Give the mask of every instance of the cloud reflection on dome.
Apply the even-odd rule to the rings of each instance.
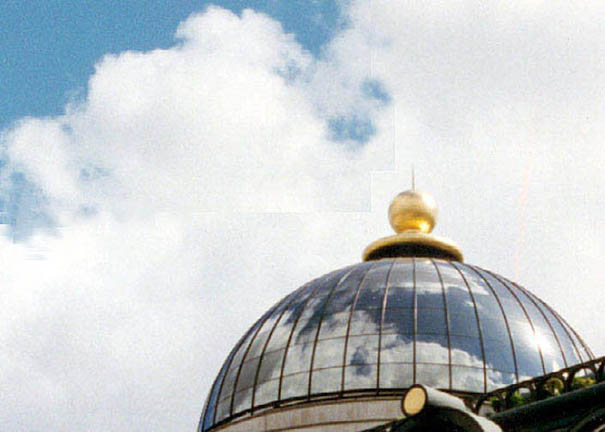
[[[589,359],[592,355],[573,330],[542,301],[506,279],[470,265],[434,259],[414,258],[396,258],[362,263],[336,271],[310,282],[279,302],[262,317],[239,342],[223,366],[208,398],[202,421],[203,430],[229,417],[276,402],[328,394],[344,395],[350,392],[403,390],[418,382],[441,389],[481,393]]]

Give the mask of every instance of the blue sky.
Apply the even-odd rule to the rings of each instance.
[[[7,0],[0,3],[0,106],[0,129],[23,116],[42,116],[62,114],[66,103],[71,99],[85,96],[87,81],[94,70],[94,66],[106,53],[117,53],[127,50],[147,50],[170,47],[175,44],[174,33],[178,24],[192,13],[203,11],[211,2],[238,13],[246,7],[266,13],[279,21],[287,32],[292,32],[303,46],[317,55],[323,44],[344,24],[339,14],[339,6],[333,1],[316,1],[300,0],[283,2],[273,0],[259,1],[128,1],[112,0],[104,1],[50,0],[42,2],[27,0]]]
[[[308,1],[189,2],[143,1],[5,1],[0,3],[0,207],[0,229],[0,346],[0,387],[13,397],[0,405],[0,430],[193,431],[206,394],[227,353],[251,324],[279,299],[312,278],[356,262],[366,244],[391,233],[386,214],[391,198],[410,186],[411,165],[415,165],[416,187],[434,194],[440,210],[435,233],[455,239],[468,261],[521,283],[561,313],[599,355],[605,353],[605,322],[599,319],[605,299],[603,284],[605,125],[605,3],[510,0],[413,2],[388,0]]]
[[[105,55],[129,50],[142,51],[171,47],[177,42],[174,37],[177,26],[191,14],[204,11],[210,4],[218,5],[237,13],[248,7],[263,12],[279,21],[286,32],[293,33],[300,44],[315,55],[319,56],[322,48],[338,30],[345,26],[345,20],[340,14],[340,6],[334,1],[223,1],[219,2],[197,1],[114,1],[92,2],[51,0],[43,2],[9,0],[0,4],[0,123],[0,131],[25,116],[40,117],[62,115],[68,102],[86,99],[88,80],[93,73],[95,65]],[[0,192],[0,221],[9,225],[11,238],[16,241],[26,240],[36,228],[52,228],[54,221],[45,211],[44,192],[34,185],[21,173],[11,175],[11,187]],[[352,121],[340,116],[332,121],[333,136],[338,140],[350,137],[364,141],[374,128],[367,119]]]

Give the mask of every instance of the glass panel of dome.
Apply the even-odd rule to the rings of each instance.
[[[247,388],[247,389],[236,392],[234,397],[233,406],[233,414],[241,412],[251,408],[252,388]]]
[[[240,356],[235,356],[231,364],[228,372],[223,382],[223,383],[219,399],[222,400],[225,398],[230,398],[241,362],[241,358],[244,354],[240,352]]]
[[[544,369],[542,364],[541,355],[535,334],[531,326],[527,320],[522,321],[518,320],[509,320],[509,324],[515,347],[515,355],[517,358],[517,364],[519,372],[519,380],[523,376],[533,377],[545,374]]]
[[[386,335],[382,334],[381,341],[380,360],[381,366],[387,363],[413,362],[413,335],[408,335],[390,334]]]
[[[280,319],[270,339],[267,347],[267,351],[271,351],[285,347],[286,344],[291,333],[292,328],[296,323],[298,318],[301,313],[312,290],[312,286],[306,286],[297,291],[297,296],[288,306],[286,310]]]
[[[342,366],[343,362],[345,339],[343,338],[339,338],[337,339],[322,340],[317,342],[312,368],[317,369],[325,368],[338,365]]]
[[[492,295],[491,291],[481,276],[470,267],[466,265],[458,263],[452,263],[452,266],[456,268],[461,274],[461,277],[463,277],[475,296],[490,296]]]
[[[325,297],[329,295],[333,290],[338,282],[350,271],[350,266],[327,274],[313,281],[313,285],[320,287],[315,290],[312,295],[314,297]]]
[[[348,312],[343,312],[335,314],[326,314],[323,319],[319,334],[319,340],[330,338],[339,337],[344,337],[346,334],[350,313]]]
[[[553,327],[563,350],[568,365],[570,366],[575,364],[580,363],[580,359],[569,335],[564,329],[561,323],[558,318],[554,316],[552,312],[547,308],[542,308],[548,320]]]
[[[475,272],[471,269],[461,266],[457,266],[465,277],[476,304],[480,323],[483,319],[490,318],[498,321],[498,326],[505,327],[503,312],[501,306],[492,291],[490,286]]]
[[[404,287],[390,286],[387,295],[387,299],[386,308],[413,308],[415,303],[414,300],[414,291],[411,285],[408,287]]]
[[[316,331],[322,316],[327,298],[313,298],[308,303],[298,321],[293,332],[292,343],[296,343],[311,342],[315,339]]]
[[[256,387],[254,398],[254,406],[258,406],[262,405],[266,403],[272,402],[278,399],[279,379],[275,379],[273,380],[267,381],[260,384]]]
[[[518,298],[521,302],[531,321],[536,331],[539,327],[544,334],[550,333],[550,328],[544,317],[533,302],[531,302],[525,294],[521,291],[517,289],[516,294]]]
[[[312,283],[308,283],[297,289],[293,294],[294,298],[288,306],[288,310],[295,312],[300,312],[304,306],[306,302],[316,288]]]
[[[447,365],[429,364],[417,363],[416,368],[416,382],[438,389],[449,389],[449,366]]]
[[[545,372],[548,373],[566,367],[561,349],[553,333],[551,328],[548,324],[543,315],[536,306],[521,290],[517,290],[517,295],[524,305],[525,309],[529,316],[533,325],[535,334],[535,341],[542,354],[544,360]]]
[[[212,389],[208,399],[207,405],[205,409],[205,416],[203,422],[204,429],[214,424],[213,419],[218,399],[220,388],[226,372],[230,361],[233,356],[233,351],[228,357],[221,369]]]
[[[502,316],[502,313],[498,313],[500,314],[493,317],[484,315],[480,317],[480,323],[483,337],[497,340],[504,344],[508,344],[510,349],[511,340],[507,325]]]
[[[483,270],[477,268],[473,268],[483,276],[489,285],[498,297],[507,318],[508,319],[526,320],[525,314],[518,301],[508,288],[504,285],[502,281]]]
[[[387,276],[389,275],[389,271],[393,264],[393,262],[389,260],[383,261],[376,261],[372,267],[367,271],[362,283],[361,291],[368,287],[379,288],[385,288],[387,281]]]
[[[308,394],[309,372],[303,372],[305,373],[300,373],[283,377],[281,385],[281,400],[302,396],[306,396]]]
[[[382,301],[384,297],[385,290],[385,286],[380,286],[376,287],[366,286],[360,290],[358,298],[354,308],[357,310],[364,310],[380,308],[382,307]]]
[[[447,337],[443,336],[434,335],[418,334],[416,338],[416,362],[435,363],[442,363],[447,364],[449,361],[449,354]]]
[[[336,368],[331,368],[313,371],[311,379],[311,391],[313,394],[340,391],[342,378],[342,367],[338,367]]]
[[[477,336],[479,333],[477,323],[475,316],[474,303],[470,295],[469,289],[464,280],[453,265],[444,263],[440,261],[436,261],[437,267],[441,275],[445,289],[446,300],[448,315],[448,326],[450,334],[468,336]]]
[[[321,315],[318,311],[318,314],[309,321],[303,322],[299,321],[297,328],[294,333],[290,344],[312,343],[316,339],[316,335],[318,330],[319,323],[321,319]]]
[[[544,362],[544,366],[547,373],[553,372],[561,369],[565,368],[565,364],[562,362],[562,358],[561,353],[558,349],[558,346],[556,349],[551,347],[556,347],[556,341],[552,338],[544,338],[540,343],[542,353]]]
[[[396,259],[396,265],[394,265],[389,275],[389,283],[388,281],[390,287],[406,287],[411,288],[413,287],[414,273],[412,259],[406,258]]]
[[[362,336],[350,336],[346,349],[346,365],[373,364],[377,363],[378,341],[378,335],[366,335]]]
[[[568,324],[564,320],[560,320],[574,341],[580,356],[581,361],[586,361],[591,360],[593,356],[588,350],[586,346],[578,337],[574,330],[570,328]]]
[[[271,380],[271,379],[278,378],[281,371],[282,362],[285,349],[275,351],[271,352],[266,352],[262,358],[259,371],[258,378],[258,382],[260,383]]]
[[[310,370],[310,365],[313,343],[306,343],[304,344],[291,345],[286,354],[286,363],[284,369],[284,376],[298,372]]]
[[[586,361],[593,358],[592,354],[588,348],[579,338],[576,332],[554,311],[545,303],[540,299],[539,299],[532,294],[527,291],[527,295],[534,299],[534,301],[538,303],[545,312],[549,312],[551,314],[548,316],[554,316],[560,327],[564,327],[564,330],[573,341],[574,351],[576,352],[576,356],[580,356],[580,361]],[[567,362],[571,365],[573,363]],[[556,330],[557,334],[560,333]]]
[[[443,309],[445,307],[444,298],[444,291],[441,282],[434,266],[431,261],[421,259],[416,261],[415,275],[416,285],[416,303],[418,308],[439,308]]]
[[[270,330],[266,330],[258,333],[254,339],[246,356],[246,359],[250,359],[255,358],[260,356],[266,341],[270,333]]]
[[[265,321],[268,317],[275,313],[275,311],[280,308],[275,306],[262,316],[238,343],[237,347],[231,352],[226,362],[224,367],[229,366],[228,370],[221,382],[217,381],[218,386],[217,389],[220,393],[215,399],[219,399],[221,402],[231,398],[234,382],[241,363],[249,343],[256,333],[259,328]],[[293,294],[286,297],[284,300],[288,300],[292,298],[294,294]],[[223,410],[225,408],[226,401],[223,405]]]
[[[483,340],[485,350],[486,364],[488,368],[504,371],[511,373],[515,372],[512,348],[510,342],[488,338]]]
[[[300,321],[305,322],[314,318],[322,314],[326,308],[327,303],[330,301],[330,297],[322,297],[320,298],[311,298],[307,303],[304,310],[299,319]]]
[[[381,309],[372,309],[370,310],[366,310],[354,311],[351,318],[350,328],[349,335],[370,334],[377,334],[379,330],[381,315]]]
[[[435,260],[441,279],[446,290],[452,289],[456,289],[468,294],[468,290],[464,281],[455,267],[451,263],[438,260]]]
[[[447,335],[445,313],[444,309],[437,309],[417,308],[417,330],[418,334],[426,334]]]
[[[323,307],[327,299],[328,298],[312,298],[306,304],[296,323],[292,332],[291,343],[292,344],[307,342],[312,342],[315,338],[315,334],[323,312]]]
[[[269,341],[267,345],[266,351],[274,351],[285,347],[288,341],[293,323],[287,323],[283,316],[280,321],[270,337]]]
[[[407,388],[413,385],[413,363],[389,363],[385,364],[381,362],[380,369],[380,389],[397,388]]]
[[[515,320],[510,320],[509,324],[512,336],[515,343],[515,347],[518,345],[522,345],[529,346],[533,349],[537,351],[538,347],[537,341],[534,330],[529,321],[525,320],[521,321]]]
[[[446,289],[446,299],[448,311],[455,313],[472,316],[474,316],[474,305],[473,300],[468,292],[468,288],[464,285],[454,286],[449,284]]]
[[[527,321],[527,318],[524,311],[519,302],[519,301],[512,296],[508,297],[499,297],[503,308],[508,320]]]
[[[217,422],[218,422],[224,419],[230,415],[231,399],[232,398],[228,397],[220,401],[217,406],[216,421]]]
[[[430,291],[425,288],[427,287],[421,287],[417,286],[417,307],[420,308],[441,309],[445,309],[444,296],[442,290],[437,291],[433,290]]]
[[[341,279],[335,289],[335,293],[340,293],[340,291],[348,291],[354,293],[358,290],[363,279],[366,273],[374,264],[373,262],[366,262],[355,265],[353,270],[342,279]]]
[[[384,312],[384,320],[382,324],[382,334],[388,334],[392,333],[401,334],[407,334],[412,335],[414,332],[414,310],[408,308],[404,309],[400,308],[387,308]]]
[[[448,325],[450,334],[455,335],[471,337],[478,337],[479,335],[476,318],[473,310],[461,313],[448,307]]]
[[[550,328],[546,331],[540,327],[536,327],[535,335],[537,344],[542,354],[544,362],[545,371],[549,373],[566,367],[561,349],[561,348],[558,342],[555,338]]]
[[[240,374],[237,381],[236,388],[236,392],[251,387],[254,383],[256,373],[260,358],[257,358],[252,360],[244,362],[241,369]]]
[[[377,369],[376,365],[362,364],[364,365],[350,365],[345,368],[345,383],[344,390],[365,389],[377,388]]]
[[[436,273],[435,267],[430,259],[426,258],[415,258],[414,260],[415,268],[414,266],[415,273],[415,277],[416,281],[435,281],[439,282],[439,279]]]
[[[508,386],[517,382],[514,374],[501,371],[487,369],[487,392],[492,391],[496,389]]]
[[[459,366],[452,366],[452,390],[459,390],[475,392],[484,392],[484,372],[482,368],[467,367]]]
[[[483,368],[483,355],[481,347],[481,340],[477,337],[461,337],[452,335],[450,336],[451,352],[451,361],[453,365],[468,366]]]
[[[332,295],[326,309],[326,314],[330,315],[350,310],[356,291],[355,289],[351,289],[347,290],[343,290],[335,292]]]
[[[520,381],[542,375],[544,374],[538,350],[535,343],[528,342],[526,338],[517,335],[518,332],[513,331],[513,339],[515,342],[515,355],[517,360],[518,372]],[[514,320],[511,324],[511,328],[514,329],[519,325]],[[526,327],[525,329],[520,331],[527,331]]]
[[[241,342],[235,355],[234,355],[221,392],[220,399],[223,399],[228,393],[232,391],[233,381],[235,380],[242,361],[244,361],[249,345],[256,334],[259,328],[267,317],[275,310],[271,309],[260,318],[248,332]]]
[[[476,304],[479,317],[479,322],[484,345],[486,366],[506,371],[510,373],[515,373],[514,366],[511,338],[509,334],[502,305],[498,301],[497,297],[494,295],[495,291],[478,273],[469,268],[460,268],[467,279]]]
[[[292,302],[288,306],[287,310],[284,315],[283,319],[287,322],[295,321],[297,317],[301,314],[307,303],[310,299],[310,295],[311,295],[315,287],[313,286],[309,286],[300,291],[300,292]]]
[[[293,297],[289,295],[286,299],[282,300],[272,313],[263,323],[261,328],[254,339],[247,355],[246,354],[246,359],[250,359],[255,357],[260,356],[266,344],[268,338],[279,320],[281,320],[285,309],[289,304]]]

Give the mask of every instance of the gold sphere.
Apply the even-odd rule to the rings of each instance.
[[[431,232],[436,222],[437,214],[437,206],[434,198],[430,195],[424,192],[413,190],[408,190],[397,195],[393,200],[389,208],[389,221],[395,232],[399,233],[409,230],[417,230],[426,233]]]

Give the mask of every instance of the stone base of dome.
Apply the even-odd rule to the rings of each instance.
[[[294,430],[300,432],[322,431],[329,432],[345,432],[360,431],[386,423],[404,417],[401,408],[401,397],[393,397],[395,398],[342,400],[336,401],[319,401],[315,403],[272,409],[213,428],[212,431],[231,432],[273,432]]]

